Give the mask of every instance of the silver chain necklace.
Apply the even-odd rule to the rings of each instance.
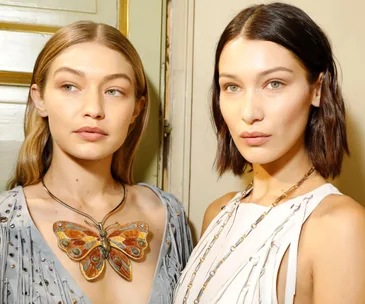
[[[44,189],[50,196],[53,199],[65,207],[87,218],[91,220],[98,229],[104,226],[105,222],[110,215],[120,208],[123,203],[124,203],[127,196],[126,186],[122,183],[123,191],[123,197],[119,204],[114,208],[106,214],[101,222],[96,221],[94,218],[86,213],[71,206],[61,200],[50,191],[46,186],[44,182],[44,179],[42,177],[41,181]],[[86,220],[84,222],[88,223]]]

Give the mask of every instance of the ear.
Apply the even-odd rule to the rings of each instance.
[[[138,101],[136,101],[134,112],[131,120],[130,125],[134,123],[137,118],[145,105],[145,97],[141,97]]]
[[[41,93],[37,85],[35,84],[34,83],[31,87],[30,92],[33,103],[34,103],[39,115],[42,117],[47,117],[48,115],[46,110],[44,101],[41,95]]]
[[[312,104],[313,106],[318,107],[320,106],[321,95],[322,89],[323,76],[323,72],[321,72],[317,80],[313,86]]]

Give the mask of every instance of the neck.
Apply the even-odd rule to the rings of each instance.
[[[301,152],[296,154],[292,157],[284,157],[272,163],[263,165],[253,164],[253,174],[254,188],[250,196],[249,200],[256,203],[264,205],[269,205],[275,201],[275,199],[300,181],[309,171],[313,165],[304,148]],[[326,182],[315,170],[308,178],[292,195],[289,199],[303,194],[310,191]]]
[[[120,191],[120,184],[114,180],[111,173],[112,156],[99,160],[80,160],[64,153],[60,153],[54,152],[51,165],[44,177],[44,182],[48,189],[54,194],[61,197],[66,200],[77,201],[81,203],[89,203],[96,198],[104,197],[104,194],[114,190]],[[95,201],[100,201],[99,199]]]

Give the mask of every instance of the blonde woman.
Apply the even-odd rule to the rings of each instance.
[[[15,174],[8,184],[9,191],[2,193],[0,197],[0,279],[0,303],[126,303],[171,303],[173,288],[189,256],[192,247],[190,233],[181,204],[173,196],[147,184],[133,185],[132,167],[136,149],[147,120],[148,108],[148,90],[142,63],[136,51],[129,41],[116,29],[107,25],[88,22],[77,22],[61,29],[46,44],[35,64],[25,117],[25,139],[19,155]]]

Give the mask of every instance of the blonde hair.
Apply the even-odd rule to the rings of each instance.
[[[47,74],[52,63],[59,54],[67,48],[76,44],[87,42],[95,42],[121,53],[132,66],[135,74],[135,94],[136,102],[144,98],[144,105],[138,117],[130,128],[127,138],[120,149],[114,153],[111,168],[113,178],[120,182],[129,184],[133,184],[133,175],[132,168],[136,152],[136,149],[147,122],[149,107],[148,89],[145,74],[141,60],[137,52],[129,40],[114,27],[104,24],[99,24],[88,21],[81,21],[69,25],[56,32],[46,44],[36,60],[30,85],[37,84],[41,94],[43,96],[47,78]],[[43,118],[38,114],[33,101],[29,92],[24,121],[24,132],[25,138],[18,157],[15,174],[8,182],[7,188],[10,189],[18,185],[25,186],[38,183],[47,171],[52,161],[52,139],[48,124],[48,118]]]

